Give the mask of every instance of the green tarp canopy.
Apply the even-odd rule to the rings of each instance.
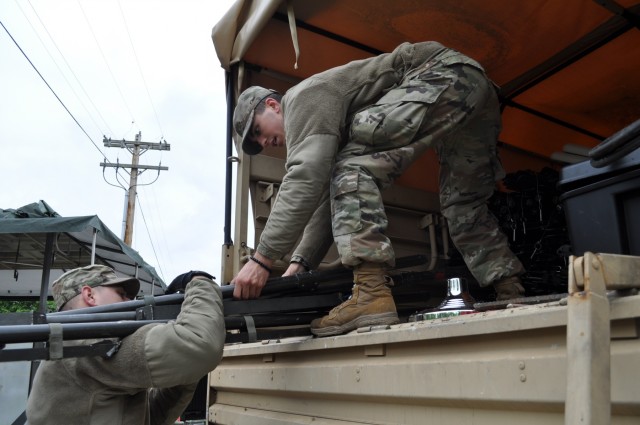
[[[13,298],[39,297],[42,276],[47,267],[45,263],[48,234],[51,242],[51,256],[49,285],[61,274],[74,268],[88,265],[93,263],[106,265],[113,268],[120,276],[137,276],[141,283],[141,295],[162,295],[166,286],[153,267],[146,263],[137,251],[128,246],[118,237],[96,216],[62,217],[43,201],[15,209],[0,209],[0,297]]]

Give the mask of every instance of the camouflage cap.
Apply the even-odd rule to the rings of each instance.
[[[140,284],[138,278],[129,277],[119,278],[113,269],[103,265],[92,265],[74,269],[65,273],[56,280],[52,286],[52,294],[59,312],[65,304],[80,293],[83,286],[87,285],[91,287],[106,286],[121,286],[126,292],[128,297],[131,299],[135,298],[140,288]]]
[[[245,90],[239,97],[234,113],[233,121],[235,130],[241,138],[241,145],[244,152],[250,155],[259,154],[262,150],[262,146],[250,139],[249,134],[253,122],[255,107],[263,100],[277,91],[257,86],[252,86]]]

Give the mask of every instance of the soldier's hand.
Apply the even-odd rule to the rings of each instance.
[[[306,272],[306,270],[304,266],[300,263],[294,262],[292,262],[282,276],[283,277],[294,275],[300,273]]]
[[[233,298],[238,299],[254,299],[259,297],[262,289],[265,285],[270,273],[263,267],[252,261],[248,261],[243,267],[235,278],[231,282],[234,286]]]
[[[215,277],[206,272],[197,270],[193,271],[194,270],[178,275],[169,285],[166,290],[165,294],[184,293],[186,287],[189,282],[194,278],[200,276],[213,280],[215,279]]]

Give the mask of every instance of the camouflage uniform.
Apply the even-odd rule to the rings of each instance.
[[[407,169],[409,165],[431,147],[435,148],[440,160],[440,198],[442,213],[447,218],[451,237],[477,280],[485,286],[501,278],[524,272],[523,266],[509,248],[506,237],[500,232],[496,220],[487,208],[486,202],[493,192],[496,180],[505,177],[497,156],[496,142],[500,129],[500,111],[495,90],[478,63],[452,50],[446,50],[406,76],[399,85],[388,92],[374,104],[356,114],[351,123],[348,144],[338,153],[331,180],[331,208],[333,233],[343,264],[354,266],[366,262],[394,264],[393,248],[385,233],[387,222],[380,191],[388,186]]]
[[[440,156],[441,207],[449,222],[452,238],[480,283],[486,285],[504,276],[510,276],[523,272],[522,265],[508,248],[507,242],[484,203],[494,190],[495,180],[504,176],[497,158],[495,145],[500,128],[500,115],[495,91],[478,63],[436,42],[403,43],[392,52],[346,64],[309,77],[286,92],[281,101],[287,150],[286,174],[256,250],[267,258],[278,259],[291,250],[304,228],[303,235],[291,259],[315,267],[323,257],[332,235],[337,244],[343,264],[355,267],[363,263],[394,263],[393,247],[384,233],[388,225],[379,191],[390,185],[410,164],[430,147],[434,147]],[[270,94],[270,90],[252,86],[240,96],[234,115],[234,125],[244,151],[252,156],[263,149],[248,136],[256,104]]]
[[[43,361],[36,372],[26,409],[27,423],[31,425],[62,424],[172,424],[188,405],[201,378],[216,367],[222,357],[225,335],[222,295],[219,286],[209,279],[199,277],[187,285],[183,302],[176,320],[161,324],[155,323],[144,325],[129,335],[122,338],[111,352],[103,356],[72,357]],[[122,286],[132,298],[138,292],[139,281],[132,277],[118,278],[113,270],[103,265],[91,265],[67,272],[54,282],[52,294],[59,308],[80,293],[83,286]],[[100,343],[104,338],[64,341],[65,355],[76,347]]]

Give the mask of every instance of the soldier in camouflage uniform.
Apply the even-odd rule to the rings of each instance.
[[[188,277],[183,303],[175,322],[146,324],[127,336],[113,340],[114,348],[104,355],[70,357],[69,353],[81,346],[98,345],[105,342],[104,338],[64,341],[64,358],[42,361],[36,372],[26,409],[27,425],[62,424],[173,424],[190,403],[200,379],[217,366],[221,359],[225,340],[225,332],[222,296],[219,286],[203,275],[190,272],[175,278],[181,283],[183,277]],[[133,277],[118,277],[112,268],[102,265],[91,265],[71,270],[60,276],[52,285],[52,294],[58,310],[69,311],[112,304],[135,298],[140,286],[138,279]]]
[[[433,147],[440,158],[440,197],[442,213],[448,220],[451,237],[474,276],[482,286],[494,285],[499,300],[515,298],[524,294],[518,275],[524,272],[523,266],[510,249],[486,203],[504,172],[497,157],[496,143],[500,128],[500,114],[497,96],[493,85],[477,62],[435,42],[401,45],[394,52],[329,70],[308,79],[288,91],[283,98],[262,87],[251,87],[240,96],[234,116],[234,123],[245,152],[255,155],[265,147],[287,146],[287,173],[253,261],[246,264],[234,280],[236,298],[250,298],[258,295],[272,262],[290,250],[300,230],[300,221],[309,222],[286,275],[317,265],[327,250],[326,229],[329,225],[343,264],[354,269],[354,286],[352,298],[332,310],[328,315],[311,323],[311,331],[319,336],[340,334],[363,326],[397,323],[398,319],[389,287],[393,284],[384,271],[395,262],[393,248],[385,233],[387,221],[380,192],[402,174],[414,160]]]

